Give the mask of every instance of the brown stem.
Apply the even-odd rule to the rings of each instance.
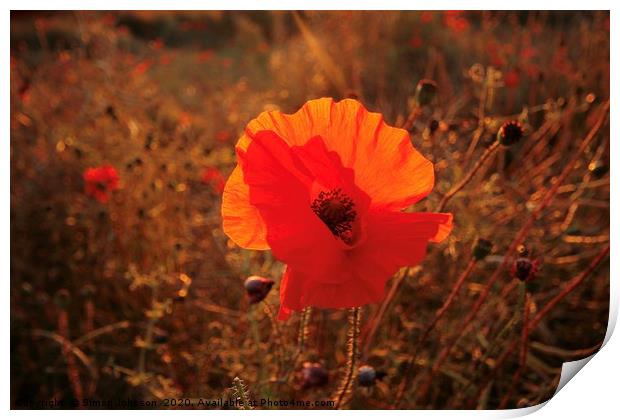
[[[72,389],[75,398],[81,403],[83,399],[83,389],[79,374],[79,371],[76,364],[74,355],[71,349],[67,344],[62,344],[62,351],[67,364],[67,373]],[[68,315],[66,310],[61,309],[58,318],[58,329],[59,335],[69,341],[69,330]]]
[[[340,385],[335,398],[334,398],[336,410],[340,409],[342,404],[348,400],[352,392],[355,375],[357,369],[359,354],[359,331],[361,319],[361,311],[360,307],[350,308],[349,317],[349,324],[347,350],[348,357],[345,374]]]
[[[440,203],[438,207],[437,212],[442,212],[450,199],[465,187],[488,159],[499,149],[500,143],[496,141],[493,145],[488,148],[478,160],[474,166],[466,176],[455,186],[445,194]]]
[[[403,271],[395,277],[387,296],[384,300],[377,314],[372,320],[370,329],[365,339],[365,344],[362,353],[362,360],[367,360],[369,350],[372,343],[383,318],[388,308],[395,296],[406,275],[406,271]]]
[[[417,354],[421,346],[426,340],[438,322],[445,314],[447,310],[451,305],[462,286],[473,270],[476,264],[476,260],[472,257],[467,266],[453,287],[448,297],[442,306],[437,312],[435,317],[431,323],[426,329],[419,340],[417,342],[408,360],[407,366],[403,374],[403,378],[397,392],[394,405],[395,407],[399,406],[406,390],[409,386],[410,380],[411,379],[409,374],[412,369]]]
[[[519,366],[512,378],[511,384],[509,389],[506,393],[499,406],[498,409],[504,409],[511,397],[526,367],[527,359],[527,353],[529,329],[528,330],[529,318],[530,297],[527,293],[523,308],[523,323],[521,337],[519,356]]]
[[[541,309],[537,316],[530,322],[527,327],[528,333],[534,330],[542,320],[564,297],[570,293],[584,281],[597,267],[603,260],[605,256],[609,253],[610,247],[608,243],[597,255],[586,269],[581,273],[569,281],[563,289]],[[514,351],[518,343],[518,339],[514,339],[508,344],[505,352],[498,360],[490,373],[480,386],[480,390],[493,378],[510,354]]]
[[[587,135],[581,142],[579,148],[571,160],[567,163],[562,172],[556,179],[553,185],[547,192],[536,209],[532,213],[529,218],[522,227],[509,247],[501,263],[489,279],[485,288],[481,293],[462,323],[456,334],[448,343],[444,348],[436,360],[431,369],[425,382],[420,390],[420,398],[425,398],[433,378],[440,368],[442,363],[450,353],[456,343],[463,335],[471,323],[475,318],[494,285],[506,268],[510,257],[518,245],[520,245],[529,232],[535,222],[539,217],[544,209],[550,205],[556,195],[558,188],[563,184],[574,168],[577,161],[581,155],[586,149],[600,129],[607,118],[607,114],[609,107],[609,100],[601,107],[603,108],[597,121]]]
[[[418,118],[421,113],[422,110],[420,106],[416,104],[411,111],[406,120],[401,127],[403,129],[409,131],[412,129],[416,119]]]

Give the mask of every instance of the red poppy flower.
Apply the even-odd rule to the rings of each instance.
[[[119,176],[116,169],[112,166],[108,165],[104,165],[96,168],[88,168],[83,174],[83,178],[85,182],[85,190],[86,194],[92,196],[99,202],[104,203],[108,201],[110,192],[119,188]]]
[[[222,200],[223,230],[240,247],[260,250],[271,249],[275,257],[288,265],[280,288],[281,305],[278,319],[286,319],[293,310],[301,310],[307,306],[326,308],[354,307],[383,300],[386,281],[401,267],[417,264],[424,258],[428,241],[439,242],[449,234],[452,224],[452,214],[422,213],[407,213],[400,211],[429,195],[434,183],[433,165],[412,147],[407,131],[388,126],[380,114],[368,112],[359,102],[349,99],[336,103],[330,98],[308,101],[297,113],[289,115],[278,112],[264,112],[248,124],[236,147],[238,164],[227,181]]]
[[[224,190],[225,179],[221,172],[216,168],[205,168],[201,175],[201,181],[205,184],[210,185],[218,194],[222,194]]]

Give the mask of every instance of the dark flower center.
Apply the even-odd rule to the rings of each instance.
[[[351,244],[353,240],[352,236],[353,222],[355,221],[357,214],[355,210],[355,205],[352,199],[342,192],[340,188],[320,192],[317,198],[312,202],[311,207],[313,211],[323,222],[330,230],[333,234],[347,244]]]

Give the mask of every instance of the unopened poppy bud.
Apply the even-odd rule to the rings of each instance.
[[[588,169],[592,175],[596,177],[600,177],[607,173],[608,169],[607,165],[605,165],[605,163],[600,160],[597,160],[592,162],[588,165]]]
[[[497,135],[497,139],[502,145],[506,146],[510,146],[517,143],[523,136],[524,132],[522,127],[520,123],[514,120],[506,122],[502,125],[498,131]]]
[[[59,289],[54,296],[54,303],[61,309],[66,309],[68,306],[70,302],[70,295],[68,291],[69,290],[63,289]]]
[[[526,258],[518,258],[514,263],[512,269],[512,275],[522,281],[528,280],[532,275],[534,270],[534,266],[532,262],[529,258],[525,257]]]
[[[275,281],[265,278],[258,276],[251,276],[246,279],[244,286],[250,304],[255,304],[261,302],[267,295],[271,289]]]
[[[374,385],[377,378],[375,369],[373,367],[366,365],[359,367],[358,376],[358,381],[360,386],[365,387],[370,387]]]
[[[88,298],[92,298],[96,291],[96,287],[91,284],[87,284],[85,285],[84,285],[80,292],[81,297]]]
[[[320,387],[326,385],[328,382],[328,373],[324,367],[320,363],[304,362],[302,369],[302,386],[305,388]]]
[[[473,255],[474,259],[478,261],[482,260],[487,257],[490,253],[492,249],[492,244],[490,241],[483,239],[478,239],[473,249]]]
[[[423,79],[418,82],[416,87],[415,98],[416,102],[421,106],[426,106],[431,104],[435,98],[437,91],[437,85],[435,81],[428,79]]]

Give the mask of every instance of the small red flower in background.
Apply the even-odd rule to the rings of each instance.
[[[414,35],[410,40],[409,43],[411,47],[416,49],[422,47],[423,43],[423,42],[422,38],[418,35]]]
[[[209,167],[204,169],[201,175],[201,181],[205,184],[210,185],[216,193],[221,194],[223,193],[225,184],[225,179],[221,172],[216,168]]]
[[[275,111],[262,113],[248,124],[236,147],[238,164],[227,181],[222,198],[223,230],[232,240],[243,248],[263,250],[271,249],[275,257],[288,264],[280,288],[281,305],[278,319],[286,319],[293,310],[299,311],[308,306],[327,308],[344,308],[379,302],[384,298],[386,281],[401,267],[415,265],[424,258],[428,241],[441,242],[452,230],[452,214],[402,212],[431,192],[434,182],[433,164],[412,147],[408,131],[388,126],[380,114],[368,112],[358,101],[348,99],[335,103],[330,97],[307,102],[298,113],[290,115]]]
[[[117,171],[112,165],[103,165],[103,166],[92,168],[88,168],[83,174],[83,178],[85,182],[85,190],[86,194],[94,198],[99,202],[104,203],[108,201],[110,192],[119,188],[119,176]]]
[[[215,133],[215,139],[220,143],[225,143],[229,141],[232,137],[232,133],[230,131],[223,129],[224,130],[220,130]]]
[[[211,49],[208,49],[203,51],[198,54],[198,60],[201,64],[202,63],[206,62],[212,59],[215,55],[215,50]]]
[[[423,24],[430,23],[433,19],[433,12],[427,11],[422,11],[420,14],[420,19],[421,23],[425,23]]]
[[[152,66],[152,62],[148,59],[138,63],[133,69],[131,73],[134,77],[142,75],[148,71],[151,67]]]
[[[465,11],[444,11],[443,16],[443,21],[444,25],[450,29],[455,33],[461,33],[468,30],[470,26],[469,21],[463,16]]]
[[[520,79],[519,74],[517,70],[513,70],[506,72],[504,76],[504,83],[506,87],[510,88],[514,88],[518,86],[520,82]]]

